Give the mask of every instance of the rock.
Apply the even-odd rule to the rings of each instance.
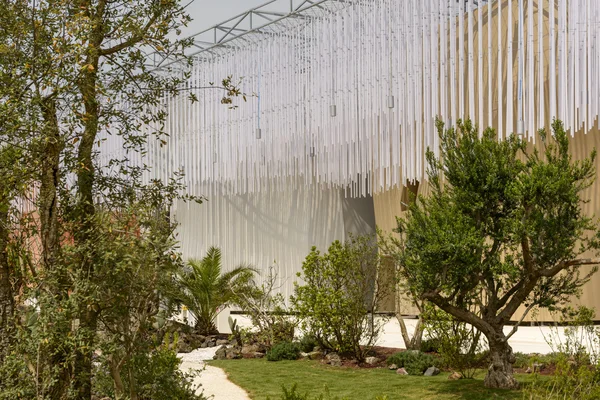
[[[375,365],[379,363],[380,361],[380,359],[376,357],[367,357],[365,360],[366,363],[370,365]]]
[[[263,358],[265,355],[265,353],[259,352],[254,352],[254,358]]]
[[[397,374],[402,375],[408,375],[408,372],[403,368],[398,368],[396,371]]]
[[[188,334],[190,335],[186,335],[185,343],[186,341],[192,350],[194,350],[201,347],[206,338],[204,336],[196,334]]]
[[[544,370],[545,368],[545,364],[541,363],[534,363],[533,366],[533,371],[536,372],[540,372]]]
[[[255,344],[250,344],[252,345],[246,345],[242,346],[241,353],[244,354],[252,354],[260,351],[260,347],[259,346]]]
[[[216,346],[216,342],[212,340],[210,342],[209,340],[206,344],[207,347],[211,348]]]
[[[221,346],[216,352],[213,358],[213,359],[218,360],[223,360],[227,358],[227,350],[226,346]]]
[[[532,368],[530,367],[528,367],[526,371],[525,372],[525,373],[530,374],[533,372]]]
[[[323,357],[323,353],[320,351],[314,351],[309,353],[308,354],[308,358],[312,360],[316,360],[324,358]]]
[[[207,346],[207,342],[205,341],[201,343],[200,348],[206,348]]]
[[[223,339],[220,339],[216,341],[216,345],[218,345],[216,346],[227,345],[231,343],[227,340]]]
[[[388,366],[388,369],[391,370],[397,370],[398,368],[399,367],[395,364],[392,364]]]
[[[180,353],[189,353],[193,350],[195,350],[186,342],[182,341],[178,341],[177,344],[177,352]]]
[[[213,358],[213,359],[217,360],[232,359],[237,359],[242,358],[241,351],[242,350],[238,347],[231,347],[229,348],[223,344],[216,352]]]
[[[340,366],[342,365],[342,361],[340,356],[337,353],[333,352],[335,353],[330,353],[325,356],[326,362],[333,366]]]
[[[229,359],[240,359],[242,358],[241,349],[238,347],[234,347],[236,346],[229,348],[227,348],[226,354],[226,358]]]
[[[436,367],[430,367],[425,371],[424,376],[434,376],[439,374],[440,372],[440,370]]]
[[[331,365],[335,367],[340,367],[342,366],[342,362],[341,359],[339,360],[332,360],[330,361],[330,365]]]
[[[300,352],[300,357],[301,359],[305,359],[309,358],[309,353],[304,352]]]
[[[448,379],[451,380],[457,380],[462,379],[462,374],[461,374],[458,372],[454,372],[448,376]]]

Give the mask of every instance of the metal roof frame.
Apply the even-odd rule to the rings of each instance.
[[[229,42],[251,33],[266,33],[265,28],[287,19],[309,19],[313,17],[308,11],[317,8],[324,9],[325,3],[335,3],[339,5],[350,4],[352,0],[270,0],[263,4],[248,10],[218,24],[187,37],[187,39],[193,39],[192,50],[185,55],[194,56],[204,52],[209,52],[218,47],[227,48]],[[159,70],[177,63],[181,61],[173,59],[166,52],[155,52],[149,55],[150,61],[148,67]],[[475,8],[496,0],[472,0]],[[468,4],[469,0],[456,0],[456,2],[463,1]]]

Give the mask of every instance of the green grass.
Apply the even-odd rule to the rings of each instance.
[[[291,361],[269,362],[263,359],[236,360],[211,361],[210,364],[224,369],[229,376],[230,380],[247,390],[253,400],[264,400],[269,396],[274,400],[279,400],[282,386],[291,387],[294,383],[298,383],[298,391],[303,394],[307,392],[314,396],[323,392],[324,387],[328,387],[332,397],[347,398],[353,400],[374,400],[376,396],[387,395],[389,400],[403,399],[412,400],[432,399],[451,400],[523,399],[520,391],[491,390],[483,387],[484,371],[480,372],[474,380],[449,381],[447,372],[434,377],[414,376],[402,376],[383,368],[372,369],[340,368],[323,365],[318,362],[305,360]],[[526,385],[531,381],[531,375],[518,375],[517,379]]]

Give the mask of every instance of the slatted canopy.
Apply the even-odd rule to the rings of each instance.
[[[189,193],[207,195],[234,195],[284,189],[294,184],[343,189],[352,198],[385,191],[425,177],[424,154],[427,147],[437,151],[436,117],[448,124],[470,117],[481,127],[493,126],[501,139],[514,131],[535,142],[537,130],[548,126],[553,118],[562,119],[570,132],[593,130],[600,112],[600,4],[595,0],[499,0],[491,2],[444,0],[322,0],[284,2],[288,9],[274,12],[275,1],[197,34],[188,88],[200,88],[229,76],[241,81],[241,90],[249,95],[246,102],[237,98],[235,110],[221,104],[222,91],[192,89],[200,100],[192,105],[185,96],[163,98],[163,103],[169,112],[167,146],[152,142],[146,154],[125,154],[118,137],[110,137],[102,146],[103,159],[125,156],[133,163],[146,163],[152,167],[146,178],[168,179],[174,171],[183,168]],[[160,74],[171,61],[156,54],[151,61]]]

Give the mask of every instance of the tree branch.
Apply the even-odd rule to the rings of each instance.
[[[506,342],[511,337],[517,332],[518,328],[523,321],[526,316],[536,304],[532,302],[526,309],[519,320],[515,325],[508,335],[506,335]]]
[[[135,45],[142,40],[143,40],[149,30],[156,21],[160,15],[160,11],[156,11],[150,19],[138,34],[132,36],[128,39],[121,43],[112,47],[105,49],[99,49],[99,56],[108,56]]]
[[[430,301],[446,312],[456,317],[461,321],[469,323],[486,334],[487,337],[490,334],[497,332],[489,323],[478,317],[473,313],[464,309],[454,306],[447,301],[447,300],[437,293],[433,292],[423,293],[422,298]]]

